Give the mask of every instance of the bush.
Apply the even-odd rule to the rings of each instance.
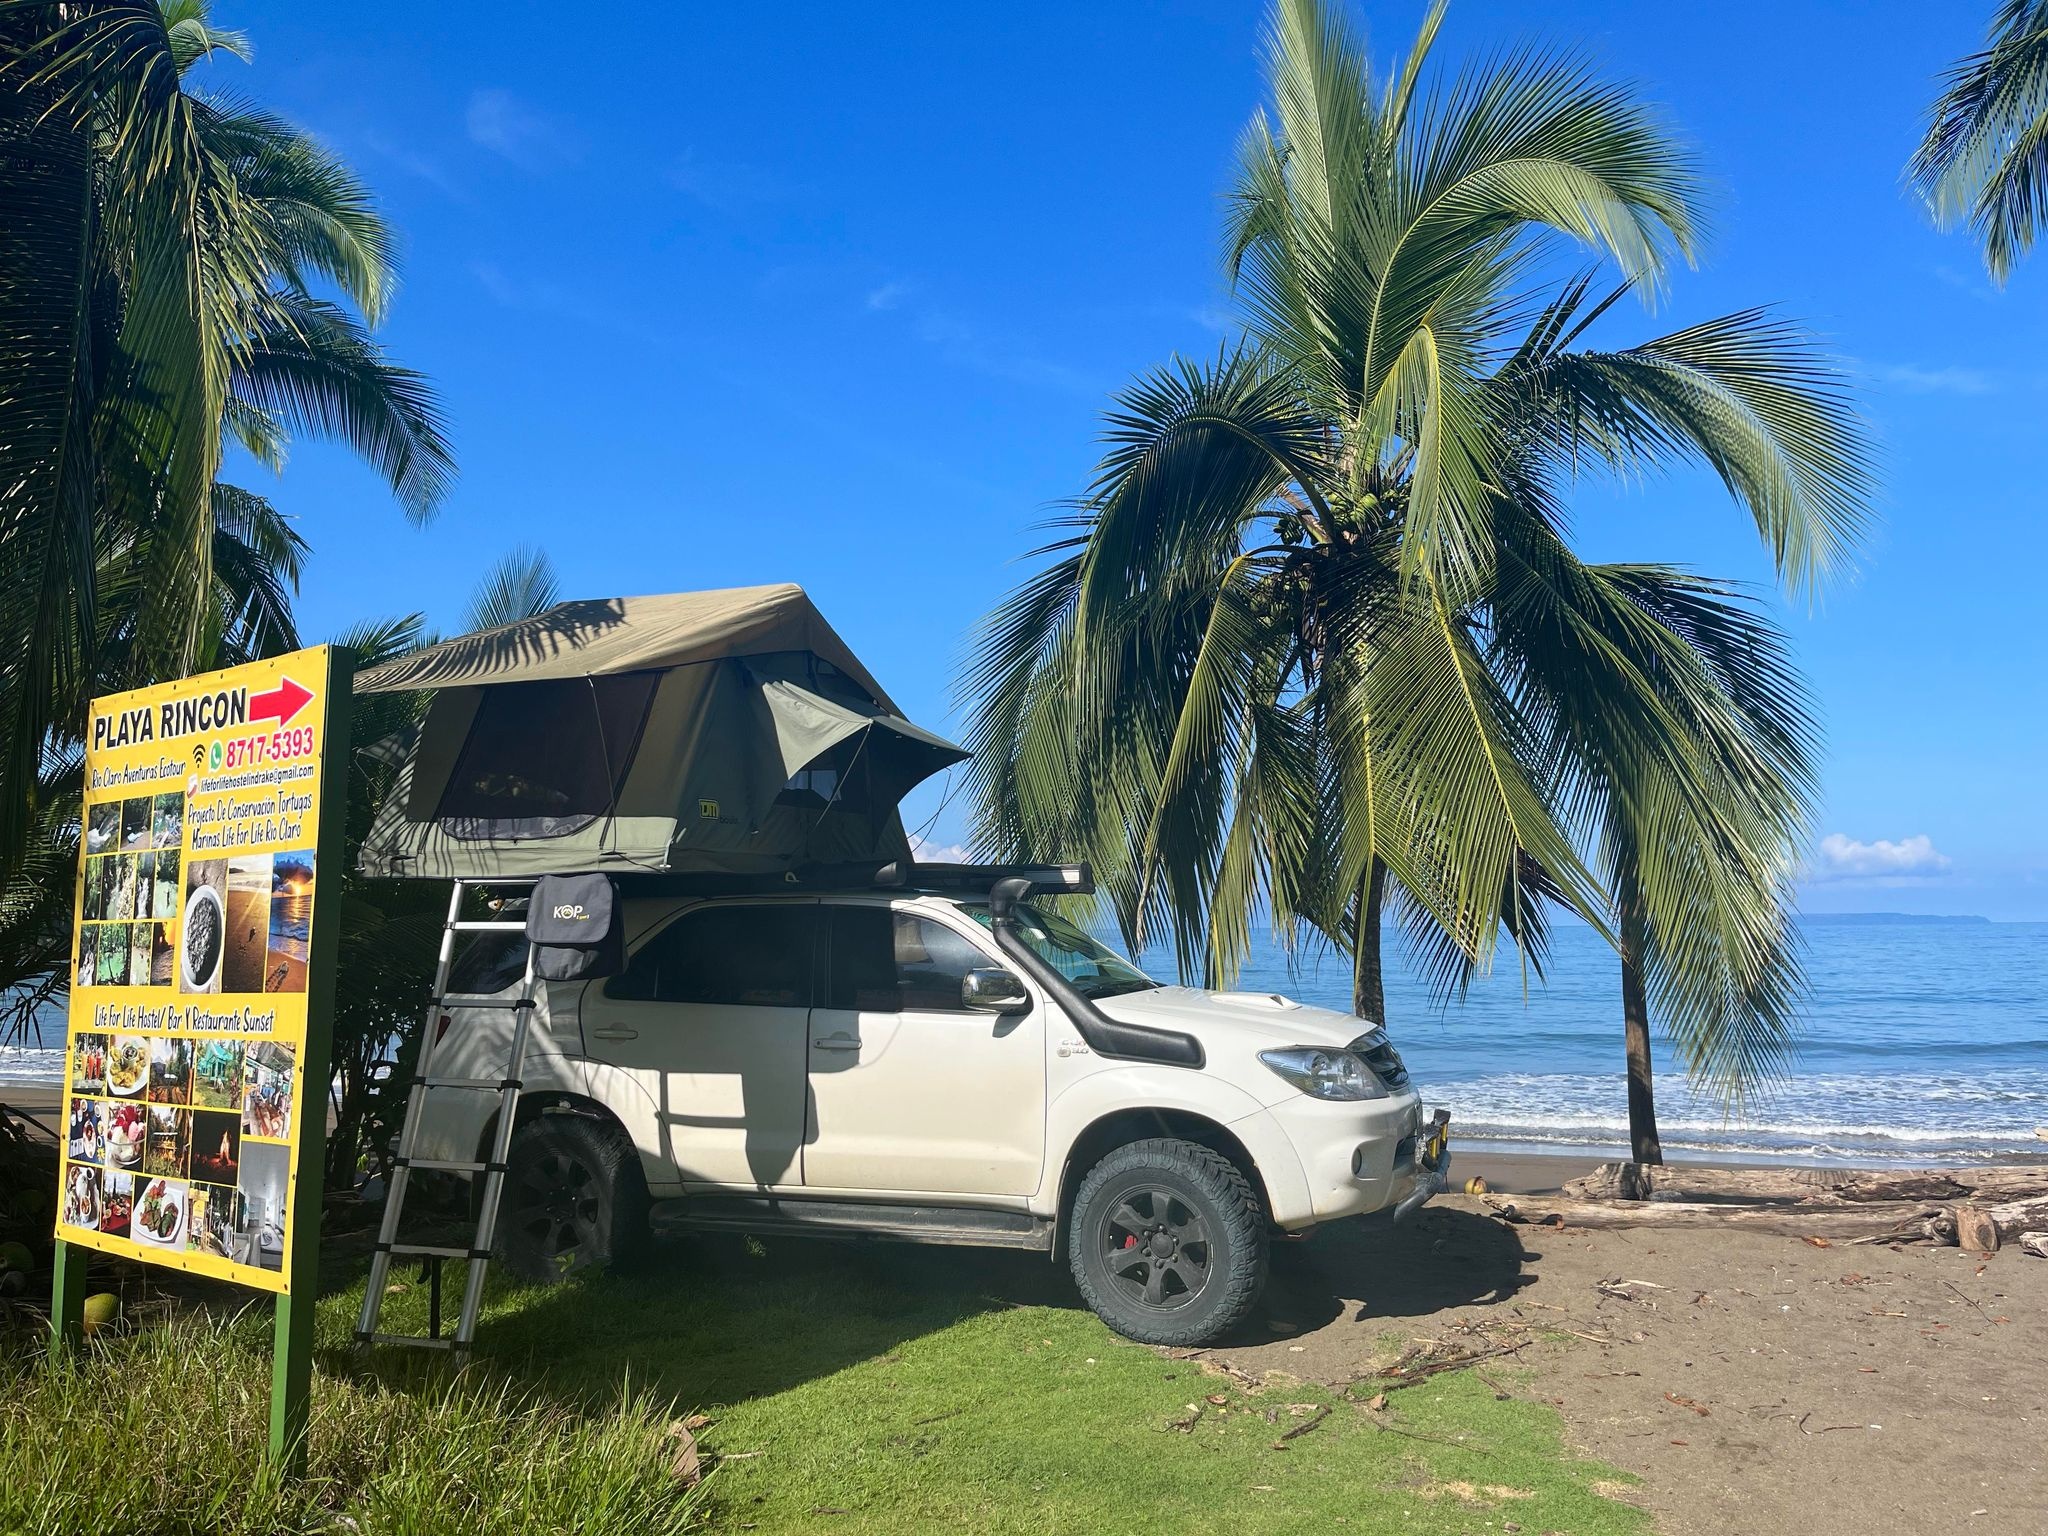
[[[473,1372],[423,1377],[409,1390],[372,1380],[316,1375],[307,1479],[283,1484],[265,1462],[270,1376],[266,1329],[192,1314],[111,1344],[92,1344],[78,1360],[16,1359],[0,1371],[0,1532],[94,1536],[280,1536],[285,1533],[415,1536],[459,1532],[566,1532],[581,1536],[670,1536],[699,1526],[701,1493],[672,1474],[676,1448],[663,1407],[644,1395],[627,1397],[602,1412],[580,1413]]]

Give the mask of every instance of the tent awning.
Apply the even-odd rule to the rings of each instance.
[[[601,676],[774,652],[809,652],[846,674],[893,716],[898,708],[797,585],[780,585],[566,602],[532,618],[450,640],[363,672],[355,680],[356,691],[376,693]]]

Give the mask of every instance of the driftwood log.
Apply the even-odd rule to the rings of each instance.
[[[2004,1242],[2017,1241],[2024,1233],[2048,1228],[2048,1196],[2039,1196],[1994,1205],[1977,1207],[1977,1213],[1994,1224],[1999,1239]],[[1957,1211],[1952,1207],[1938,1213],[1933,1219],[1933,1227],[1928,1235],[1938,1241],[1957,1242]]]
[[[1706,1168],[1686,1165],[1610,1163],[1562,1186],[1567,1197],[1592,1200],[1732,1200],[1747,1202],[1794,1202],[1820,1198],[1859,1203],[1917,1200],[1946,1203],[1969,1200],[2009,1200],[2048,1193],[2048,1165],[1949,1170],[1888,1171],[1853,1169]]]
[[[1686,1227],[1740,1230],[1833,1240],[1924,1241],[1989,1249],[2048,1227],[2048,1167],[1901,1172],[1713,1169],[1612,1163],[1565,1186],[1564,1196],[1494,1196],[1487,1207],[1507,1221],[1597,1228]]]
[[[1942,1214],[1942,1207],[1916,1202],[1742,1205],[1727,1202],[1649,1201],[1592,1201],[1540,1196],[1500,1196],[1488,1201],[1494,1213],[1511,1222],[1607,1229],[1650,1227],[1737,1230],[1803,1237],[1927,1239],[1928,1224]]]

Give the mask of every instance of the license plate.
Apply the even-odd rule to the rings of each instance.
[[[1448,1123],[1439,1123],[1423,1145],[1420,1154],[1420,1162],[1425,1168],[1433,1171],[1439,1167],[1447,1153],[1449,1137]]]

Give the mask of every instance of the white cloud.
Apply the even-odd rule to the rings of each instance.
[[[467,110],[466,125],[470,141],[497,154],[526,171],[542,171],[571,162],[580,156],[580,146],[567,123],[543,112],[505,90],[492,88],[473,91]]]
[[[401,171],[431,185],[448,197],[458,201],[469,201],[467,192],[438,160],[376,132],[370,130],[362,135],[361,142],[373,154],[387,161]]]
[[[1043,357],[1028,341],[1002,329],[993,329],[948,311],[928,307],[915,315],[913,330],[918,340],[934,348],[948,362],[997,379],[1045,388],[1094,399],[1103,392],[1098,382],[1076,369]]]
[[[525,279],[486,259],[471,262],[468,270],[491,300],[506,309],[528,313],[563,316],[581,323],[617,331],[623,323],[618,312],[590,301],[587,290],[552,281]]]
[[[1928,366],[1910,363],[1888,363],[1861,361],[1853,365],[1867,379],[1911,394],[1946,394],[1968,396],[1979,396],[1997,392],[2001,382],[1995,375],[1982,369],[1953,365]]]
[[[1865,842],[1834,832],[1821,840],[1808,875],[1815,881],[1928,877],[1948,872],[1952,862],[1938,851],[1925,833],[1894,841],[1883,839]]]
[[[809,190],[765,166],[715,158],[692,146],[685,147],[666,173],[669,185],[716,212],[731,215],[766,205],[796,200],[809,195]]]
[[[910,293],[910,285],[901,281],[889,281],[873,289],[866,295],[865,302],[866,308],[872,311],[884,311],[897,308]]]
[[[914,859],[920,863],[969,863],[973,861],[970,851],[962,844],[935,844],[918,835],[913,835],[910,840]]]
[[[1995,302],[2003,295],[1984,278],[1980,271],[1965,272],[1944,264],[1937,264],[1931,270],[1937,280],[1982,302]]]

